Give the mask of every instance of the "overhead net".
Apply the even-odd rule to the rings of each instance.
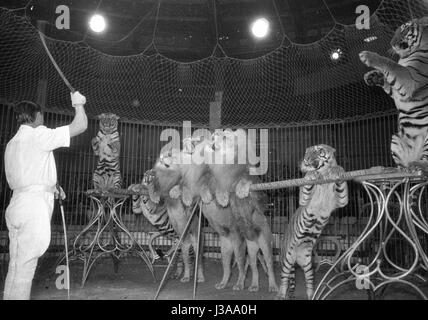
[[[264,126],[341,119],[394,110],[393,101],[379,89],[369,88],[363,82],[363,75],[368,69],[358,60],[358,52],[369,49],[385,56],[390,48],[389,42],[396,27],[412,18],[428,14],[428,6],[421,0],[404,1],[386,0],[371,14],[370,30],[358,30],[355,25],[347,25],[334,20],[330,31],[318,41],[304,45],[296,43],[288,33],[278,14],[278,21],[282,27],[277,47],[260,56],[249,59],[240,59],[229,54],[234,44],[217,40],[207,58],[183,62],[171,59],[163,54],[163,48],[169,44],[157,38],[157,19],[155,23],[152,41],[145,44],[138,54],[123,56],[108,54],[97,49],[92,40],[62,41],[47,37],[46,43],[55,60],[71,84],[87,96],[87,113],[94,115],[104,112],[114,112],[125,119],[154,123],[179,123],[189,119],[193,124],[207,126],[210,120],[210,102],[215,100],[216,92],[222,92],[221,119],[222,126]],[[45,105],[48,110],[66,112],[69,108],[69,91],[52,65],[41,42],[38,32],[26,15],[19,10],[0,9],[0,97],[2,101],[10,103],[22,100],[37,100],[41,90],[46,92]],[[331,59],[331,52],[338,48],[342,50],[343,56],[336,62]],[[127,39],[112,44],[112,49],[124,48]],[[216,20],[216,37],[219,37],[220,22]],[[154,14],[167,9],[160,4]],[[139,31],[138,24],[134,31]]]

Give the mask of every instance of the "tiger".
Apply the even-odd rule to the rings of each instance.
[[[166,254],[168,257],[171,252],[165,254],[159,250],[154,250],[152,243],[157,237],[161,236],[169,238],[173,240],[173,248],[179,238],[179,234],[176,232],[168,214],[166,202],[161,198],[158,204],[152,201],[148,195],[132,195],[132,212],[137,215],[142,214],[158,231],[150,237],[149,244],[149,248],[152,255],[152,260],[155,260],[159,258],[163,258]],[[149,170],[144,173],[141,184],[135,184],[128,187],[129,190],[140,192],[141,187],[148,189],[150,189],[153,185],[155,174],[153,170]],[[183,259],[181,249],[178,249],[177,268],[173,278],[179,279],[184,270]],[[190,247],[189,258],[193,259],[195,255],[192,247]]]
[[[104,189],[113,188],[120,189],[122,185],[122,180],[119,161],[120,151],[120,139],[117,127],[119,117],[112,113],[103,114],[98,115],[99,123],[99,130],[96,137],[93,138],[91,142],[93,151],[98,158],[97,164],[93,174],[93,183],[95,189]]]
[[[146,219],[161,233],[166,236],[175,235],[175,232],[171,223],[169,220],[167,213],[166,203],[161,199],[160,203],[157,204],[152,201],[148,195],[132,195],[132,210],[134,214],[143,214]],[[128,188],[132,190],[138,191],[140,186],[147,188],[153,184],[154,174],[153,170],[149,170],[144,173],[142,181],[140,185],[132,185]]]
[[[404,170],[421,169],[426,172],[428,168],[428,27],[428,17],[414,19],[400,26],[396,31],[391,43],[392,51],[400,57],[398,63],[390,59],[373,52],[367,51],[360,52],[360,60],[367,66],[375,69],[365,74],[364,79],[367,85],[382,87],[386,93],[392,97],[399,112],[398,123],[398,133],[392,136],[391,145],[391,151],[393,159],[397,166]]]
[[[293,298],[295,287],[295,265],[296,263],[303,269],[306,283],[306,292],[308,299],[312,298],[314,291],[314,272],[312,264],[312,255],[313,249],[323,229],[327,224],[331,214],[335,209],[345,207],[348,203],[348,187],[345,181],[318,185],[306,185],[300,188],[299,193],[299,207],[290,219],[286,232],[281,252],[281,284],[276,299],[281,301],[287,298]],[[327,145],[322,144],[307,148],[301,166],[301,170],[305,175],[305,179],[309,180],[326,179],[337,179],[344,171],[343,167],[338,166],[335,157],[335,149]]]

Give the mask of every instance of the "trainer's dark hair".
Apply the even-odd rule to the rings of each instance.
[[[42,110],[41,106],[36,103],[29,101],[23,101],[15,105],[14,110],[18,124],[31,123],[35,121],[38,112],[42,112]]]

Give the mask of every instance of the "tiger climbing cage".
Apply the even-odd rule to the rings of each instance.
[[[92,187],[92,173],[97,162],[89,143],[99,129],[95,115],[105,112],[112,112],[120,116],[119,131],[122,146],[120,162],[124,186],[141,181],[144,172],[152,167],[164,142],[160,141],[160,133],[167,128],[182,130],[183,121],[191,121],[192,129],[211,127],[213,104],[218,103],[216,118],[218,127],[268,129],[268,172],[260,177],[264,181],[276,181],[301,177],[299,162],[308,146],[323,143],[336,147],[337,162],[348,171],[378,166],[393,166],[389,150],[390,137],[396,130],[396,113],[394,103],[381,89],[367,87],[362,80],[367,69],[358,59],[359,51],[368,50],[389,56],[389,42],[396,28],[409,19],[428,15],[428,2],[421,0],[384,0],[370,13],[370,29],[358,30],[354,24],[341,22],[327,1],[319,1],[325,6],[319,11],[331,24],[315,42],[299,43],[299,36],[288,27],[292,18],[297,27],[310,18],[292,16],[289,12],[291,1],[272,1],[264,8],[276,32],[267,44],[254,44],[246,56],[238,49],[252,40],[235,41],[234,34],[225,34],[222,29],[228,22],[227,14],[231,1],[192,1],[192,6],[198,6],[197,13],[207,21],[197,34],[180,41],[191,41],[193,47],[209,47],[205,56],[187,55],[177,51],[173,59],[169,54],[179,40],[166,37],[165,17],[173,17],[177,8],[186,4],[167,0],[147,2],[139,20],[126,36],[113,41],[56,30],[53,20],[43,24],[34,22],[32,2],[0,8],[0,141],[2,152],[17,129],[12,112],[12,104],[22,100],[38,101],[44,106],[46,126],[55,127],[69,123],[72,118],[68,89],[52,65],[41,42],[37,28],[43,27],[47,46],[69,82],[87,97],[86,109],[90,118],[88,131],[72,140],[70,147],[55,151],[59,182],[67,194],[65,205],[67,227],[70,238],[80,232],[92,214],[88,199],[83,192]],[[334,213],[324,233],[340,242],[344,250],[355,240],[367,222],[368,200],[360,185],[350,181],[350,201],[347,207]],[[281,189],[267,192],[269,201],[266,211],[274,236],[274,255],[278,256],[281,236],[284,232],[290,216],[298,206],[298,189]],[[0,257],[4,269],[8,257],[7,230],[4,215],[12,193],[6,182],[2,155],[0,159]],[[146,245],[151,226],[142,216],[132,215],[129,200],[125,205],[124,221],[139,243]],[[52,239],[48,254],[54,255],[64,250],[59,207],[54,207]],[[204,251],[207,256],[218,257],[220,252],[216,236],[206,225]],[[334,247],[330,241],[320,242],[319,254],[329,257],[334,256]],[[397,241],[394,255],[405,258],[406,247]],[[339,49],[341,57],[338,61],[332,60],[331,53]],[[68,38],[59,40],[56,34],[63,32]],[[207,44],[207,34],[216,40]],[[196,15],[192,10],[186,10],[187,15]],[[177,29],[181,22],[176,19]]]

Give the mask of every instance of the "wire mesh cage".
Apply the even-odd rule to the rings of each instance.
[[[347,120],[340,122],[284,126],[268,129],[269,141],[269,160],[267,174],[261,177],[262,181],[278,181],[302,177],[299,168],[299,163],[307,147],[325,142],[337,148],[337,162],[347,170],[355,170],[359,168],[367,168],[378,164],[393,165],[387,148],[391,134],[395,131],[396,123],[395,114],[390,114],[366,118]],[[92,176],[96,163],[96,157],[91,148],[90,141],[97,133],[98,124],[96,119],[90,119],[88,131],[72,140],[70,148],[61,148],[55,152],[59,180],[68,197],[64,203],[66,215],[67,229],[71,237],[78,234],[90,219],[94,212],[89,199],[84,192],[93,187]],[[152,168],[164,143],[159,140],[162,130],[171,128],[170,126],[150,125],[119,120],[118,130],[122,144],[120,162],[124,187],[140,182],[145,171]],[[350,202],[346,208],[338,210],[332,217],[324,231],[325,235],[338,236],[344,250],[354,240],[365,225],[364,212],[369,202],[359,184],[351,182],[349,186],[350,190]],[[281,189],[267,192],[269,201],[265,212],[275,238],[274,255],[279,256],[282,236],[286,229],[290,215],[294,213],[298,205],[298,189]],[[142,215],[136,215],[132,213],[130,200],[124,204],[124,222],[140,243],[147,244],[147,233],[155,230]],[[1,171],[2,180],[1,197],[2,209],[1,230],[2,234],[1,241],[3,254],[7,252],[7,229],[5,225],[4,213],[12,193],[4,178],[4,164]],[[2,126],[1,145],[3,149],[16,131],[11,107],[2,106]],[[53,228],[50,251],[63,251],[63,241],[59,208],[55,206],[52,222]],[[68,115],[49,112],[45,114],[46,126],[55,127],[69,123],[72,118]],[[205,250],[215,257],[219,257],[219,246],[217,237],[213,234],[206,235]],[[334,250],[332,243],[324,243],[322,251]],[[205,231],[210,234],[215,232],[205,223]],[[171,245],[170,239],[165,242],[158,245]],[[183,128],[175,127],[179,131]]]
[[[268,172],[260,178],[264,181],[277,181],[301,177],[299,163],[307,147],[321,143],[333,146],[337,151],[337,163],[349,171],[378,165],[393,166],[389,148],[391,136],[397,129],[394,102],[380,90],[367,87],[362,81],[365,68],[358,60],[358,51],[371,50],[387,55],[390,39],[396,27],[409,19],[427,14],[428,9],[424,1],[404,1],[384,0],[371,18],[371,31],[356,31],[355,25],[347,25],[334,21],[323,38],[311,44],[298,44],[297,38],[284,29],[265,54],[245,59],[233,55],[234,43],[221,36],[221,28],[216,29],[216,41],[206,57],[183,62],[170,58],[162,52],[169,42],[162,35],[161,25],[156,37],[137,45],[138,53],[124,56],[114,54],[127,43],[118,40],[107,54],[96,49],[95,39],[61,41],[46,35],[47,46],[69,81],[77,86],[88,98],[87,110],[90,116],[89,127],[85,133],[72,140],[70,148],[55,151],[59,182],[67,194],[65,205],[67,227],[71,238],[79,233],[95,212],[84,192],[92,186],[92,175],[97,161],[89,143],[99,130],[95,115],[105,112],[115,112],[121,117],[118,128],[122,147],[120,158],[123,187],[139,182],[146,170],[152,168],[164,143],[158,138],[164,129],[176,129],[181,133],[183,121],[192,121],[193,129],[206,128],[210,125],[210,103],[221,99],[221,127],[268,129]],[[25,14],[0,7],[0,146],[2,150],[17,130],[11,104],[25,99],[41,102],[45,110],[45,121],[48,128],[68,124],[73,118],[68,104],[69,92],[47,57],[37,30]],[[367,222],[367,197],[359,184],[350,182],[350,201],[348,206],[335,212],[323,234],[334,238],[344,250],[354,241]],[[274,256],[279,259],[281,241],[290,217],[298,207],[298,189],[281,189],[267,192],[269,200],[266,212],[274,237]],[[3,156],[0,160],[0,259],[7,262],[7,231],[4,215],[12,193],[6,183]],[[153,228],[144,217],[132,214],[130,200],[124,204],[123,221],[140,244],[147,244],[148,234]],[[49,251],[56,254],[63,250],[60,215],[56,205],[53,216],[52,240]],[[205,224],[205,254],[218,258],[220,254],[218,239],[209,226]],[[328,240],[319,244],[318,253],[321,259],[335,257],[335,243]],[[173,5],[150,8],[149,15],[174,12]],[[333,62],[329,54],[341,47],[345,55],[339,63]],[[404,260],[406,248],[397,240],[393,254]],[[135,30],[143,32],[148,22],[143,19]],[[160,239],[159,246],[171,245],[170,239]],[[228,10],[225,4],[215,9],[217,14]],[[366,42],[368,36],[379,40]],[[278,10],[273,0],[272,10]],[[278,26],[284,17],[278,17]]]

